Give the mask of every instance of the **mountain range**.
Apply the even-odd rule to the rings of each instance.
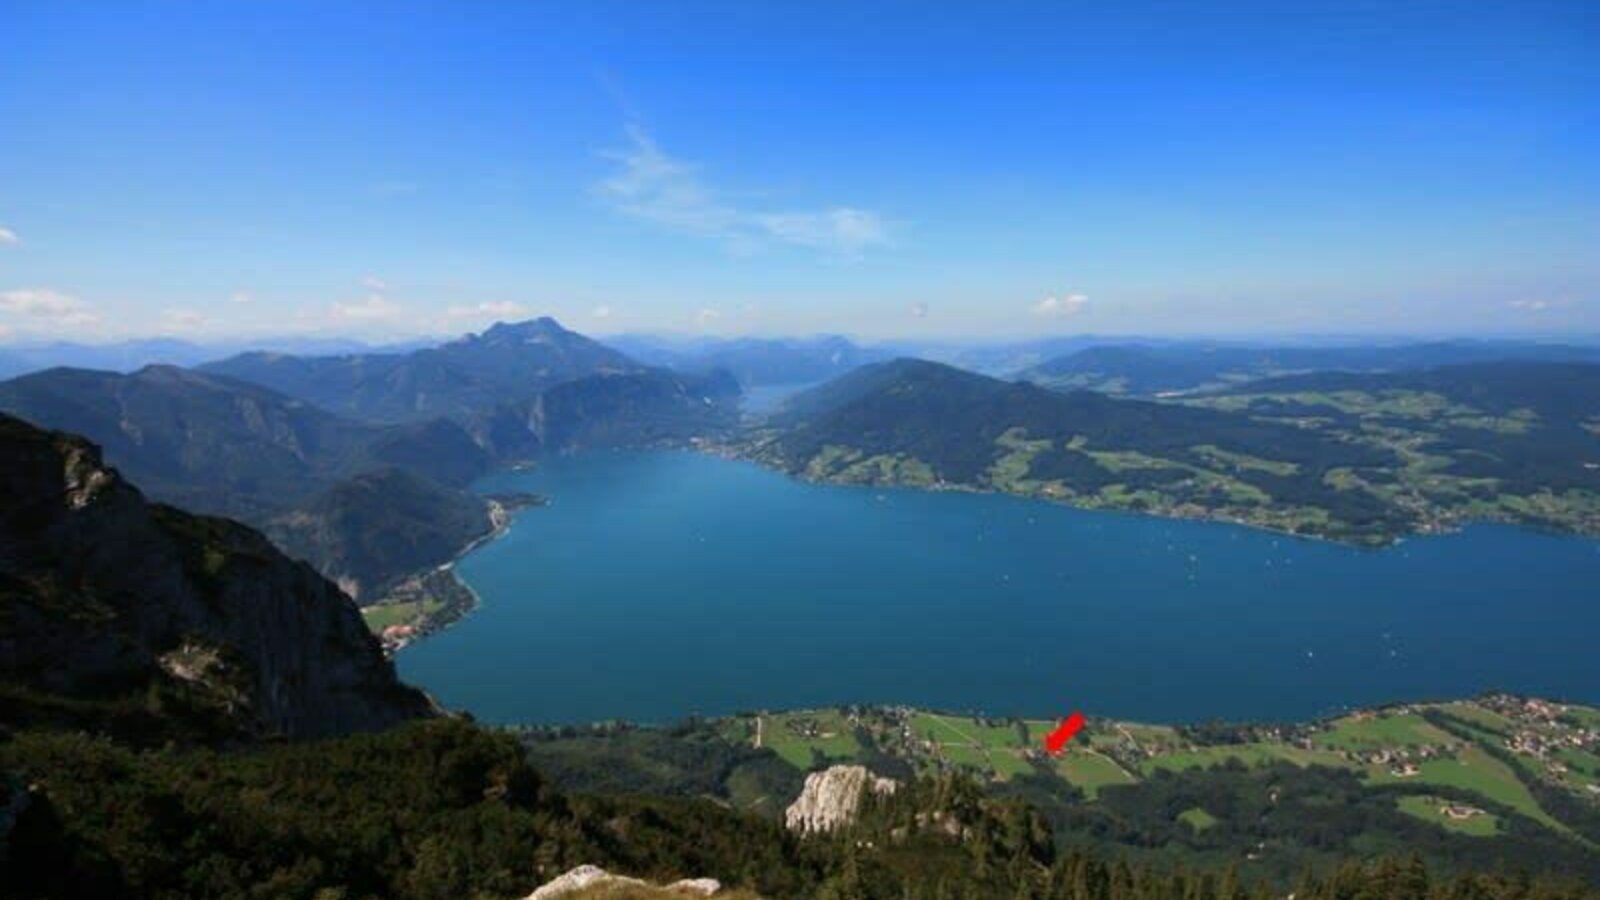
[[[862,365],[889,359],[893,355],[882,349],[861,346],[842,336],[820,336],[808,338],[740,338],[675,341],[639,336],[620,336],[608,342],[637,359],[680,371],[697,372],[720,370],[730,373],[742,386],[751,387],[813,383],[836,377]]]
[[[1161,344],[1114,344],[1087,347],[1025,369],[1017,377],[1060,389],[1091,389],[1108,393],[1142,396],[1203,391],[1277,375],[1332,370],[1359,372],[1399,371],[1494,361],[1600,362],[1600,347],[1522,342],[1457,340],[1450,341],[1340,346],[1257,346],[1187,342]]]
[[[736,421],[739,387],[727,373],[680,374],[635,363],[620,354],[545,319],[494,328],[442,346],[408,352],[325,357],[249,354],[193,370],[161,365],[126,373],[55,368],[0,382],[0,409],[44,426],[84,434],[102,445],[108,458],[162,501],[255,524],[365,601],[418,572],[444,563],[490,529],[487,503],[462,489],[492,466],[586,448],[642,445],[715,433]]]
[[[202,365],[199,370],[263,386],[337,413],[369,421],[398,422],[423,420],[443,416],[462,419],[504,402],[525,399],[555,384],[590,375],[641,372],[645,367],[619,352],[561,327],[554,319],[542,318],[514,324],[500,323],[482,332],[436,346],[403,353],[367,353],[331,356],[303,356],[258,351]]]

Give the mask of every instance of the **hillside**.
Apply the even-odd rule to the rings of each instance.
[[[231,521],[198,516],[149,502],[116,471],[103,464],[99,449],[77,437],[44,431],[13,418],[0,415],[0,674],[4,719],[8,724],[59,723],[157,741],[186,734],[212,737],[319,736],[380,728],[430,712],[424,695],[400,684],[348,598],[308,566],[283,557],[263,536]]]
[[[325,491],[340,479],[378,467],[398,464],[446,484],[461,484],[485,470],[488,457],[461,427],[441,421],[379,427],[348,420],[276,392],[234,380],[166,366],[151,366],[130,374],[71,369],[52,369],[0,383],[0,409],[46,427],[82,434],[102,445],[109,460],[161,500],[200,511],[260,521]]]
[[[1122,344],[1091,347],[1045,361],[1020,373],[1025,380],[1061,390],[1090,389],[1107,393],[1146,396],[1216,389],[1273,376],[1317,370],[1363,372],[1408,370],[1494,361],[1600,362],[1600,347],[1503,341],[1457,341],[1389,345],[1268,347],[1181,342],[1158,345]]]
[[[1410,508],[1426,528],[1446,528],[1467,520],[1495,520],[1591,534],[1600,533],[1600,364],[1498,362],[1395,373],[1318,373],[1269,379],[1191,401],[1195,406],[1244,413],[1260,421],[1280,423],[1393,453],[1402,463],[1376,477],[1344,469],[1329,472],[1328,479],[1347,491],[1365,491],[1390,505]]]
[[[380,596],[400,577],[449,562],[465,547],[492,531],[488,502],[473,495],[445,488],[400,469],[390,468],[367,473],[338,482],[321,495],[291,511],[268,520],[263,530],[279,548],[293,557],[306,560],[358,601]]]
[[[1383,543],[1414,525],[1409,513],[1363,493],[1341,492],[1323,478],[1332,470],[1381,471],[1396,464],[1391,452],[1288,425],[1220,411],[1108,397],[1088,392],[1063,394],[1023,383],[1009,383],[930,362],[903,360],[864,368],[790,400],[786,414],[741,447],[744,453],[805,477],[849,483],[883,483],[996,490],[1096,507],[1135,509],[1169,515],[1211,517],[1362,543]]]
[[[557,384],[526,400],[501,403],[471,422],[482,441],[502,458],[515,459],[575,451],[679,442],[729,431],[737,422],[739,386],[727,373],[719,371],[702,375],[681,375],[658,369],[632,373],[589,376]]]
[[[544,318],[518,323],[499,323],[480,334],[472,334],[438,346],[405,353],[375,353],[334,356],[298,356],[270,353],[248,353],[201,366],[199,370],[260,385],[344,415],[372,421],[399,422],[439,417],[464,418],[510,399],[522,399],[561,382],[596,374],[637,372],[644,368],[613,349],[562,327],[553,319]]]
[[[804,477],[848,483],[884,483],[1003,491],[1080,505],[1219,519],[1362,544],[1383,544],[1409,532],[1440,530],[1478,519],[1510,521],[1585,533],[1600,533],[1600,366],[1556,363],[1492,363],[1392,374],[1325,373],[1265,380],[1228,392],[1171,403],[1121,399],[1084,391],[1061,393],[1022,383],[1009,383],[931,363],[905,360],[866,368],[791,399],[787,414],[741,446],[742,452]]]
[[[578,791],[706,795],[777,820],[798,793],[804,773],[852,763],[900,781],[957,774],[976,780],[990,797],[1023,798],[1053,824],[1058,842],[1147,863],[1213,869],[1234,864],[1246,879],[1287,883],[1307,867],[1325,867],[1347,853],[1415,852],[1439,871],[1488,870],[1504,867],[1600,875],[1600,709],[1504,695],[1488,695],[1474,700],[1403,704],[1299,724],[1167,726],[1093,718],[1058,757],[1047,756],[1041,744],[1057,720],[987,717],[896,707],[853,707],[748,714],[660,729],[614,726],[521,732],[531,760],[559,786]]]

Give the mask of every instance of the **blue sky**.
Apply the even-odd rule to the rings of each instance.
[[[579,330],[993,336],[1069,333],[1600,333],[1600,6],[1593,3],[681,3],[67,3],[9,0],[0,14],[0,340],[169,333],[197,337],[317,331],[375,337],[463,332],[502,318],[551,313]]]

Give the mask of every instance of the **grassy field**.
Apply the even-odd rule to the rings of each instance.
[[[1065,752],[1054,758],[1053,764],[1057,772],[1072,785],[1082,790],[1091,799],[1095,799],[1103,787],[1135,783],[1136,779],[1111,759],[1083,748],[1074,748],[1069,745]]]
[[[1308,750],[1283,744],[1262,742],[1222,746],[1201,747],[1161,754],[1145,761],[1144,770],[1147,775],[1162,769],[1176,771],[1220,765],[1233,758],[1249,766],[1267,765],[1276,762],[1287,762],[1300,766],[1319,765],[1348,768],[1352,765],[1333,752],[1325,750]]]
[[[1512,729],[1512,723],[1507,718],[1475,703],[1465,702],[1454,702],[1437,705],[1437,709],[1452,717],[1472,725],[1481,730],[1499,735],[1505,735]]]
[[[1215,826],[1219,821],[1211,814],[1200,807],[1192,807],[1179,814],[1178,820],[1187,824],[1197,832],[1203,832]]]
[[[1368,772],[1368,779],[1373,783],[1414,783],[1463,788],[1510,807],[1554,829],[1565,832],[1566,827],[1548,815],[1540,806],[1511,769],[1476,746],[1464,748],[1455,758],[1432,760],[1420,763],[1420,775],[1404,778],[1395,776],[1384,767],[1372,767]]]
[[[1316,736],[1313,740],[1315,746],[1343,750],[1368,750],[1388,747],[1439,746],[1451,744],[1456,740],[1415,713],[1399,714],[1379,714],[1375,716],[1349,716],[1335,721],[1331,729]]]
[[[910,720],[911,731],[916,738],[930,742],[937,746],[938,752],[952,763],[1004,779],[1032,771],[1033,767],[1023,755],[1023,751],[1033,744],[1026,740],[1025,731],[1012,724],[985,724],[966,717],[927,713],[915,713]]]
[[[1486,813],[1465,819],[1457,819],[1446,815],[1441,809],[1451,802],[1435,796],[1406,796],[1398,799],[1397,807],[1403,813],[1437,825],[1449,831],[1476,837],[1490,837],[1499,831],[1499,819],[1492,814]]]
[[[819,710],[815,711],[762,716],[762,743],[791,764],[803,770],[810,769],[818,756],[829,761],[847,761],[856,759],[863,750],[849,722],[835,710]]]
[[[385,604],[361,608],[361,613],[369,629],[376,634],[391,626],[412,623],[425,614],[433,614],[443,608],[443,603],[430,597],[424,600]]]

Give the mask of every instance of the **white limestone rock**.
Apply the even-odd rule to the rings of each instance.
[[[838,765],[808,775],[800,796],[786,809],[785,822],[788,829],[806,834],[830,832],[855,821],[862,799],[868,791],[876,795],[892,794],[899,785],[895,780],[875,776],[861,765]]]
[[[616,887],[632,886],[647,887],[647,883],[639,879],[613,874],[593,865],[582,865],[571,870],[535,890],[526,900],[556,900],[593,886]],[[709,878],[682,879],[668,886],[664,890],[688,897],[697,896],[711,896],[719,892],[722,886],[718,880]]]

